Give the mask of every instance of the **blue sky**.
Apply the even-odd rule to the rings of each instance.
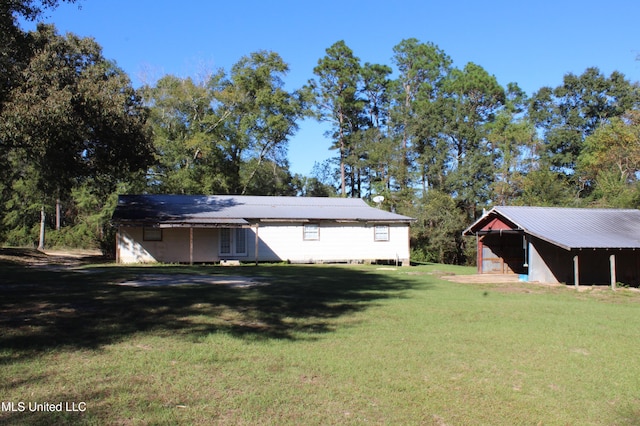
[[[393,47],[407,37],[435,43],[451,57],[458,68],[471,61],[483,67],[503,85],[516,81],[529,95],[544,86],[558,86],[566,73],[581,74],[587,67],[596,66],[607,75],[617,69],[633,82],[640,80],[640,62],[635,59],[640,53],[640,0],[585,1],[563,0],[516,1],[510,0],[483,1],[463,0],[446,2],[427,0],[365,1],[331,0],[310,2],[302,0],[236,0],[232,2],[213,0],[81,0],[75,5],[63,5],[47,13],[45,21],[54,23],[61,33],[72,32],[81,36],[91,36],[102,46],[105,57],[113,60],[128,73],[136,87],[167,74],[196,77],[219,67],[227,70],[244,55],[262,49],[277,52],[291,68],[285,82],[288,89],[297,89],[313,77],[312,70],[329,46],[342,39],[362,61],[392,65]],[[289,144],[289,155],[292,173],[310,174],[313,164],[334,155],[328,148],[331,142],[323,136],[324,126],[307,119]]]

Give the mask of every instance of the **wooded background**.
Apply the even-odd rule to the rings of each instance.
[[[559,87],[542,87],[529,97],[514,81],[503,88],[483,66],[472,63],[456,69],[451,58],[435,44],[414,39],[400,40],[391,53],[391,64],[363,63],[342,40],[328,47],[303,88],[284,90],[288,64],[274,51],[247,52],[230,70],[218,69],[198,79],[166,75],[153,84],[134,89],[128,76],[106,57],[94,39],[58,34],[53,25],[39,25],[35,31],[23,31],[18,19],[35,20],[48,8],[57,6],[58,0],[16,0],[0,4],[0,242],[9,245],[38,245],[41,217],[44,211],[48,246],[99,247],[106,252],[113,250],[113,229],[109,222],[118,193],[234,194],[362,197],[369,202],[375,195],[385,196],[381,208],[418,218],[412,229],[412,260],[463,264],[475,262],[475,243],[467,244],[460,232],[491,205],[525,205],[636,208],[640,205],[640,86],[617,71],[605,76],[596,68],[587,68],[581,75],[567,74]],[[301,121],[310,117],[329,123],[327,142],[336,154],[332,159],[316,164],[310,176],[290,173],[286,147]]]

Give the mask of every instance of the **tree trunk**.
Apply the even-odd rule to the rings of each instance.
[[[340,151],[340,162],[341,184],[341,196],[344,197],[346,196],[346,185],[345,164],[345,160],[346,154],[344,137],[343,124],[343,116],[340,112],[339,119],[339,129]]]
[[[56,230],[60,230],[61,224],[61,205],[60,200],[58,197],[56,200]]]
[[[40,233],[39,237],[39,241],[38,250],[44,250],[45,236],[45,222],[46,214],[45,216],[44,204],[41,209]]]

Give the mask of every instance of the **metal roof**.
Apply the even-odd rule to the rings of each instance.
[[[604,209],[568,208],[511,206],[499,206],[492,209],[463,232],[467,235],[475,234],[483,225],[497,216],[505,218],[516,226],[519,230],[569,250],[574,249],[599,248],[640,248],[640,210],[630,209]]]
[[[362,199],[344,198],[310,197],[216,195],[215,195],[120,195],[112,220],[119,223],[140,223],[208,225],[219,224],[247,224],[247,220],[298,221],[333,220],[342,221],[395,222],[412,222],[412,218],[381,210],[367,205]]]

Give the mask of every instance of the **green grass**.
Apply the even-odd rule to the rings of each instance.
[[[438,277],[443,273],[473,273],[473,269],[434,265],[383,270],[372,266],[298,266],[270,265],[234,268],[171,266],[121,267],[105,265],[76,270],[54,269],[43,270],[0,263],[0,393],[2,402],[86,402],[85,412],[2,412],[0,418],[2,424],[325,424],[476,424],[499,425],[528,424],[612,425],[640,424],[640,294],[626,289],[613,292],[605,288],[577,292],[571,287],[546,287],[533,284],[468,285],[445,282]],[[136,288],[112,284],[149,273],[160,274],[249,275],[270,284],[247,289],[219,285]]]

